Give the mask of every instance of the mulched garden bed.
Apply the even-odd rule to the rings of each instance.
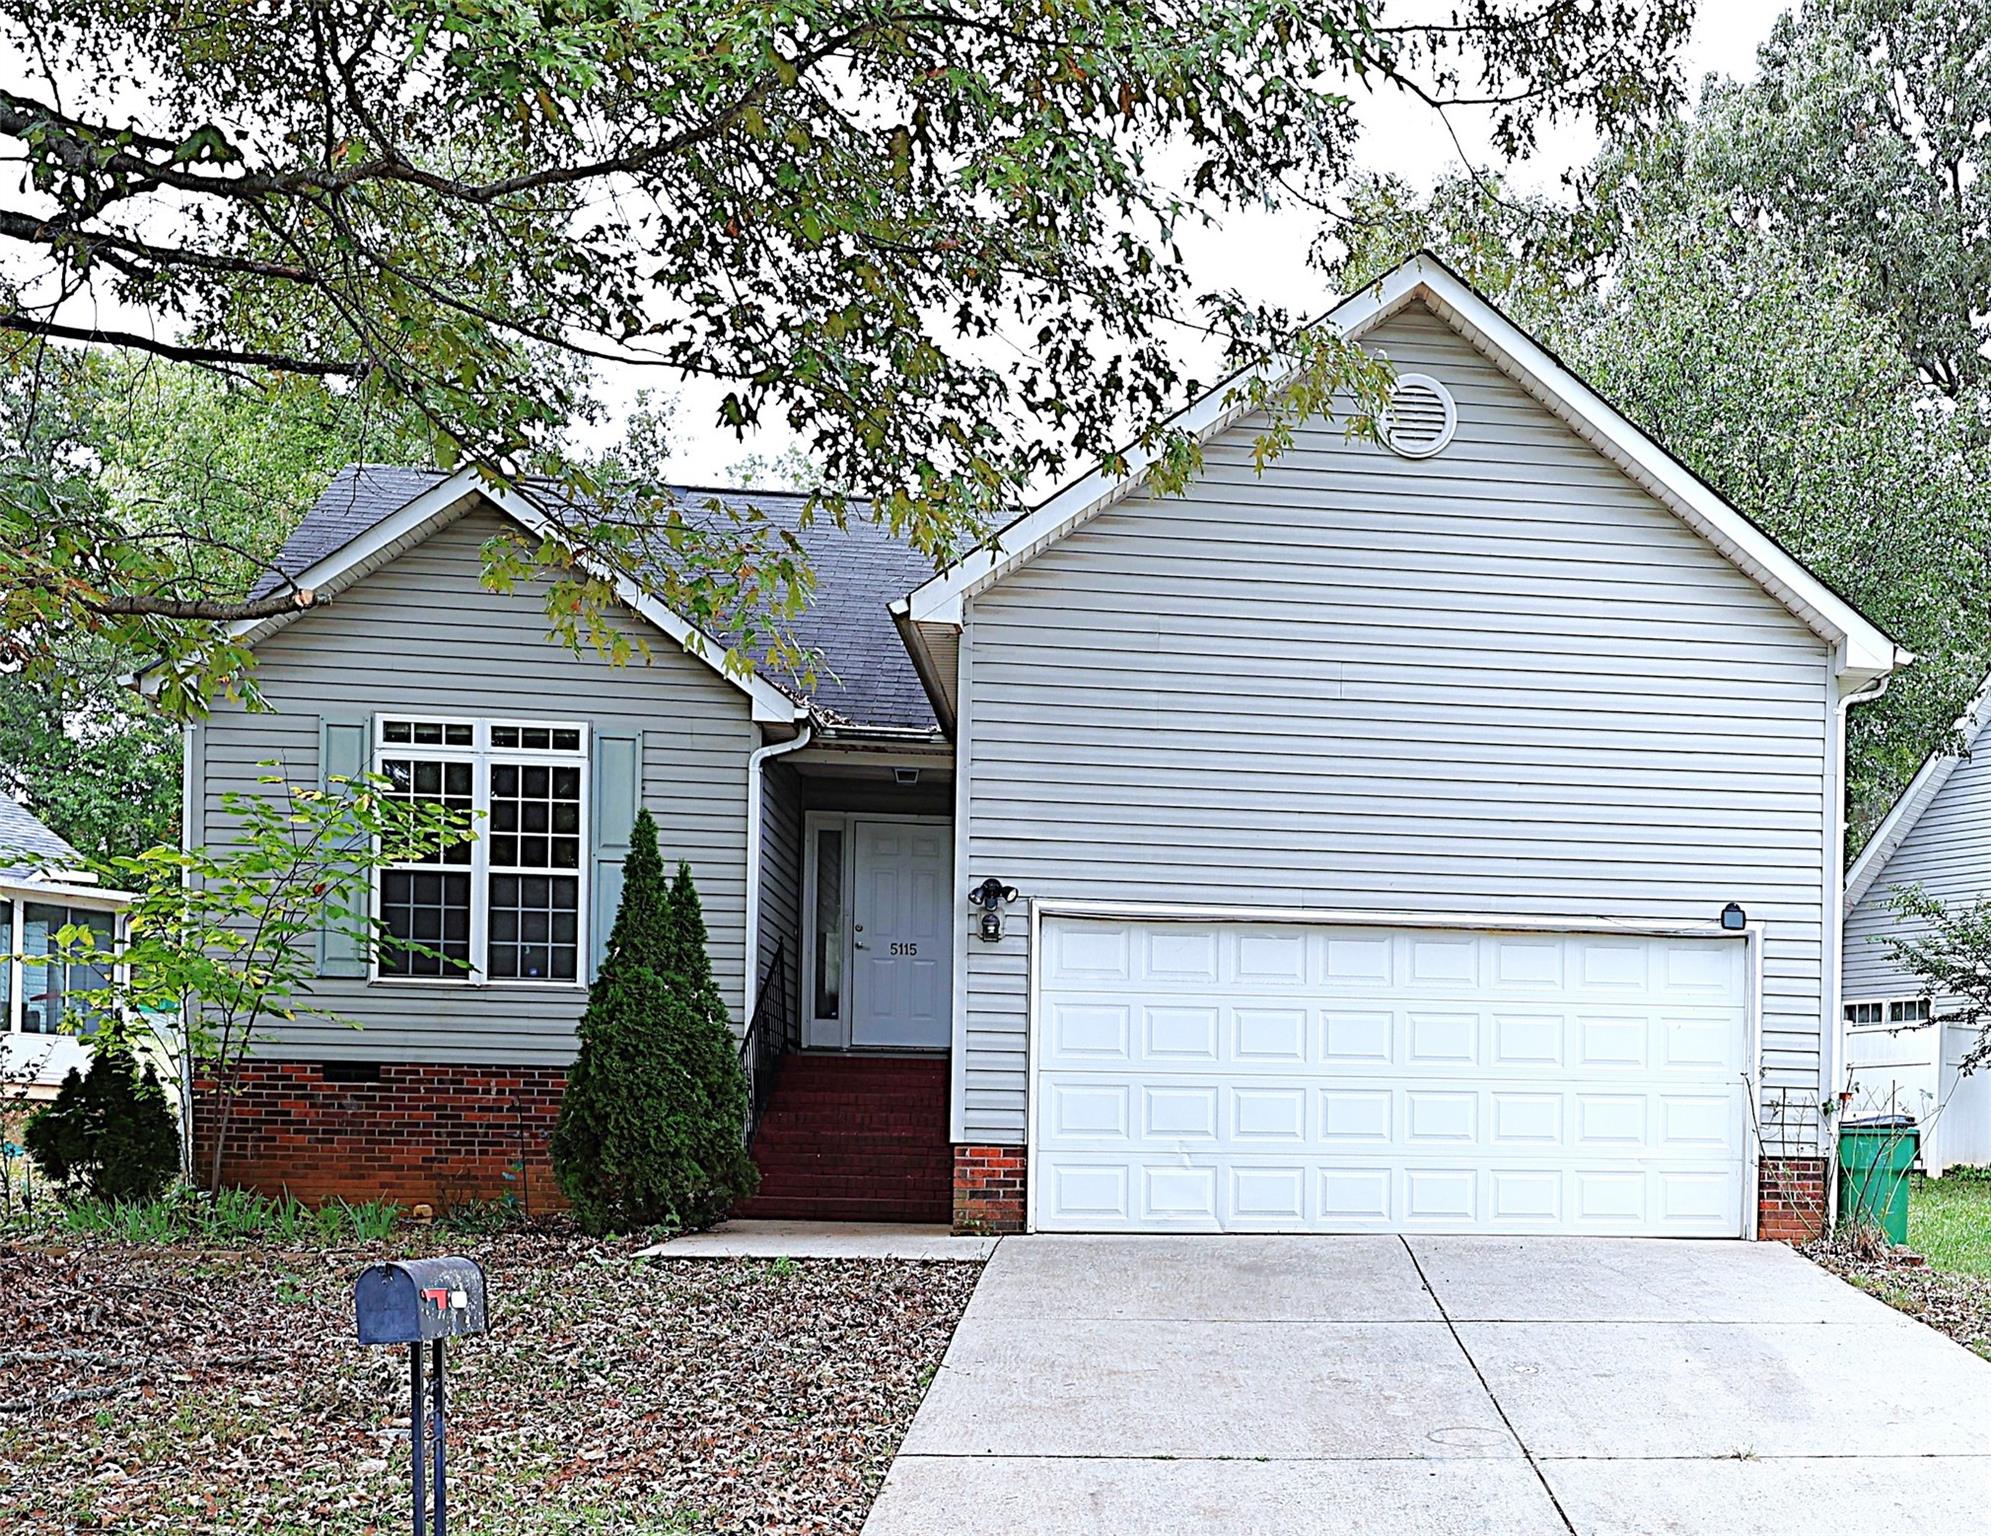
[[[331,1536],[406,1529],[408,1493],[405,1352],[354,1344],[351,1285],[365,1263],[388,1252],[465,1251],[482,1259],[490,1281],[492,1334],[451,1348],[451,1526],[485,1536],[857,1532],[971,1292],[979,1266],[957,1263],[640,1260],[632,1247],[547,1232],[480,1238],[419,1237],[375,1248],[226,1250],[57,1242],[0,1246],[0,1530],[310,1533]]]
[[[1941,1270],[1880,1252],[1863,1252],[1841,1243],[1818,1243],[1804,1250],[1814,1261],[1881,1300],[1939,1330],[1987,1358],[1991,1358],[1991,1277]]]

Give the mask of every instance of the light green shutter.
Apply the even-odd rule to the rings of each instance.
[[[372,724],[368,719],[344,720],[322,717],[320,724],[320,787],[330,791],[334,778],[352,779],[366,771]],[[336,924],[328,915],[319,932],[318,975],[326,977],[365,978],[369,960],[365,939],[348,924]]]
[[[622,894],[623,866],[640,800],[640,737],[636,735],[596,735],[593,747],[593,818],[591,872],[590,935],[591,961],[588,980],[592,980],[601,962]]]

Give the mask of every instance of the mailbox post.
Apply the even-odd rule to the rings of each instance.
[[[410,1418],[413,1536],[446,1536],[445,1444],[446,1438],[445,1342],[450,1338],[483,1335],[487,1327],[485,1282],[481,1265],[466,1257],[381,1262],[366,1269],[356,1282],[354,1300],[358,1340],[363,1345],[407,1344],[410,1364]],[[431,1352],[425,1381],[424,1347]]]

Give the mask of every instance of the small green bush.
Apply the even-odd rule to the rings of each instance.
[[[170,1184],[179,1171],[179,1138],[176,1120],[150,1065],[139,1070],[129,1052],[107,1048],[94,1053],[87,1075],[71,1068],[53,1101],[34,1114],[24,1133],[24,1146],[42,1172],[70,1198],[139,1202],[154,1198]]]
[[[383,1200],[354,1204],[334,1199],[314,1210],[286,1193],[273,1197],[231,1188],[214,1197],[181,1182],[153,1199],[137,1201],[86,1198],[73,1202],[63,1213],[62,1226],[72,1233],[115,1237],[134,1244],[161,1244],[188,1240],[227,1245],[266,1242],[287,1246],[377,1241],[391,1236],[400,1216],[399,1208]]]
[[[712,975],[702,911],[689,868],[681,863],[675,881],[666,888],[654,822],[645,810],[635,823],[616,921],[579,1030],[580,1050],[567,1084],[551,1145],[555,1173],[581,1227],[594,1234],[664,1225],[690,1229],[710,1224],[758,1185],[758,1174],[743,1143],[748,1090],[727,1012]]]

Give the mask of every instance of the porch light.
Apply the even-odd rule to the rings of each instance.
[[[1019,894],[1015,887],[1007,885],[996,877],[990,876],[969,891],[970,910],[979,909],[977,929],[980,938],[985,942],[999,942],[1003,936],[1003,917],[1001,908],[1004,903],[1014,901]]]
[[[1747,921],[1746,912],[1739,904],[1731,900],[1721,910],[1719,922],[1722,929],[1726,931],[1741,931],[1745,928]]]

